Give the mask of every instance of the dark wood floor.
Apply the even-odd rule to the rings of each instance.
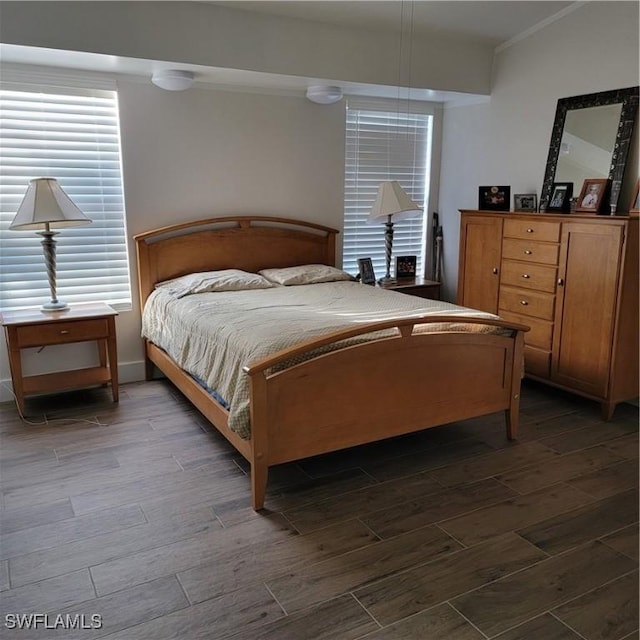
[[[122,385],[120,405],[110,403],[108,390],[100,389],[28,401],[29,421],[47,424],[22,424],[12,404],[0,405],[2,497],[0,577],[2,626],[10,613],[100,614],[102,629],[2,630],[1,637],[141,639],[365,640],[593,640],[638,639],[638,409],[622,404],[609,424],[601,422],[597,404],[525,382],[519,441],[506,442],[502,415],[458,423],[411,436],[278,467],[271,471],[266,512],[255,514],[249,507],[250,492],[246,464],[166,381]]]

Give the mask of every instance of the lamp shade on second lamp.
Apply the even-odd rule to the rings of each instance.
[[[387,223],[389,216],[392,216],[392,221],[397,221],[410,218],[420,214],[424,211],[418,204],[414,202],[401,186],[398,181],[384,181],[379,185],[377,196],[368,218],[371,223],[382,219]]]

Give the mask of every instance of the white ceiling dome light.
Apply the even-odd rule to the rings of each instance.
[[[193,85],[195,77],[193,73],[189,71],[179,70],[160,70],[153,73],[152,78],[152,83],[161,88],[170,91],[182,91],[188,89]]]
[[[336,86],[315,85],[317,86],[308,86],[306,93],[306,98],[311,101],[318,104],[332,104],[341,100],[343,96],[342,89]]]

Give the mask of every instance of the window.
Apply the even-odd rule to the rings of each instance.
[[[131,307],[131,298],[122,178],[117,94],[113,91],[4,83],[0,88],[0,307],[15,308],[38,306],[50,299],[50,293],[40,239],[34,231],[8,231],[31,178],[44,177],[57,178],[60,185],[92,223],[86,226],[62,229],[57,237],[57,294],[68,303],[103,301],[120,308]]]
[[[397,180],[414,201],[426,208],[428,200],[433,114],[410,112],[404,102],[399,106],[392,102],[380,103],[352,100],[347,106],[343,254],[343,267],[347,272],[358,273],[357,258],[371,256],[376,276],[380,277],[385,274],[384,225],[367,223],[367,219],[376,197],[380,181]],[[394,223],[393,256],[417,255],[417,274],[424,274],[426,241],[426,215]],[[392,261],[391,270],[393,276],[394,265]]]

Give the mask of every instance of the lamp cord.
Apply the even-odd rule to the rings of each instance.
[[[43,422],[32,422],[25,417],[20,410],[15,394],[10,386],[3,382],[0,385],[9,391],[15,402],[16,408],[22,422],[32,426],[40,426],[47,425],[54,422],[64,422],[83,423],[105,427],[110,425],[103,423],[96,417],[95,421],[85,419],[63,418],[47,419],[46,414],[43,414],[44,420]]]

